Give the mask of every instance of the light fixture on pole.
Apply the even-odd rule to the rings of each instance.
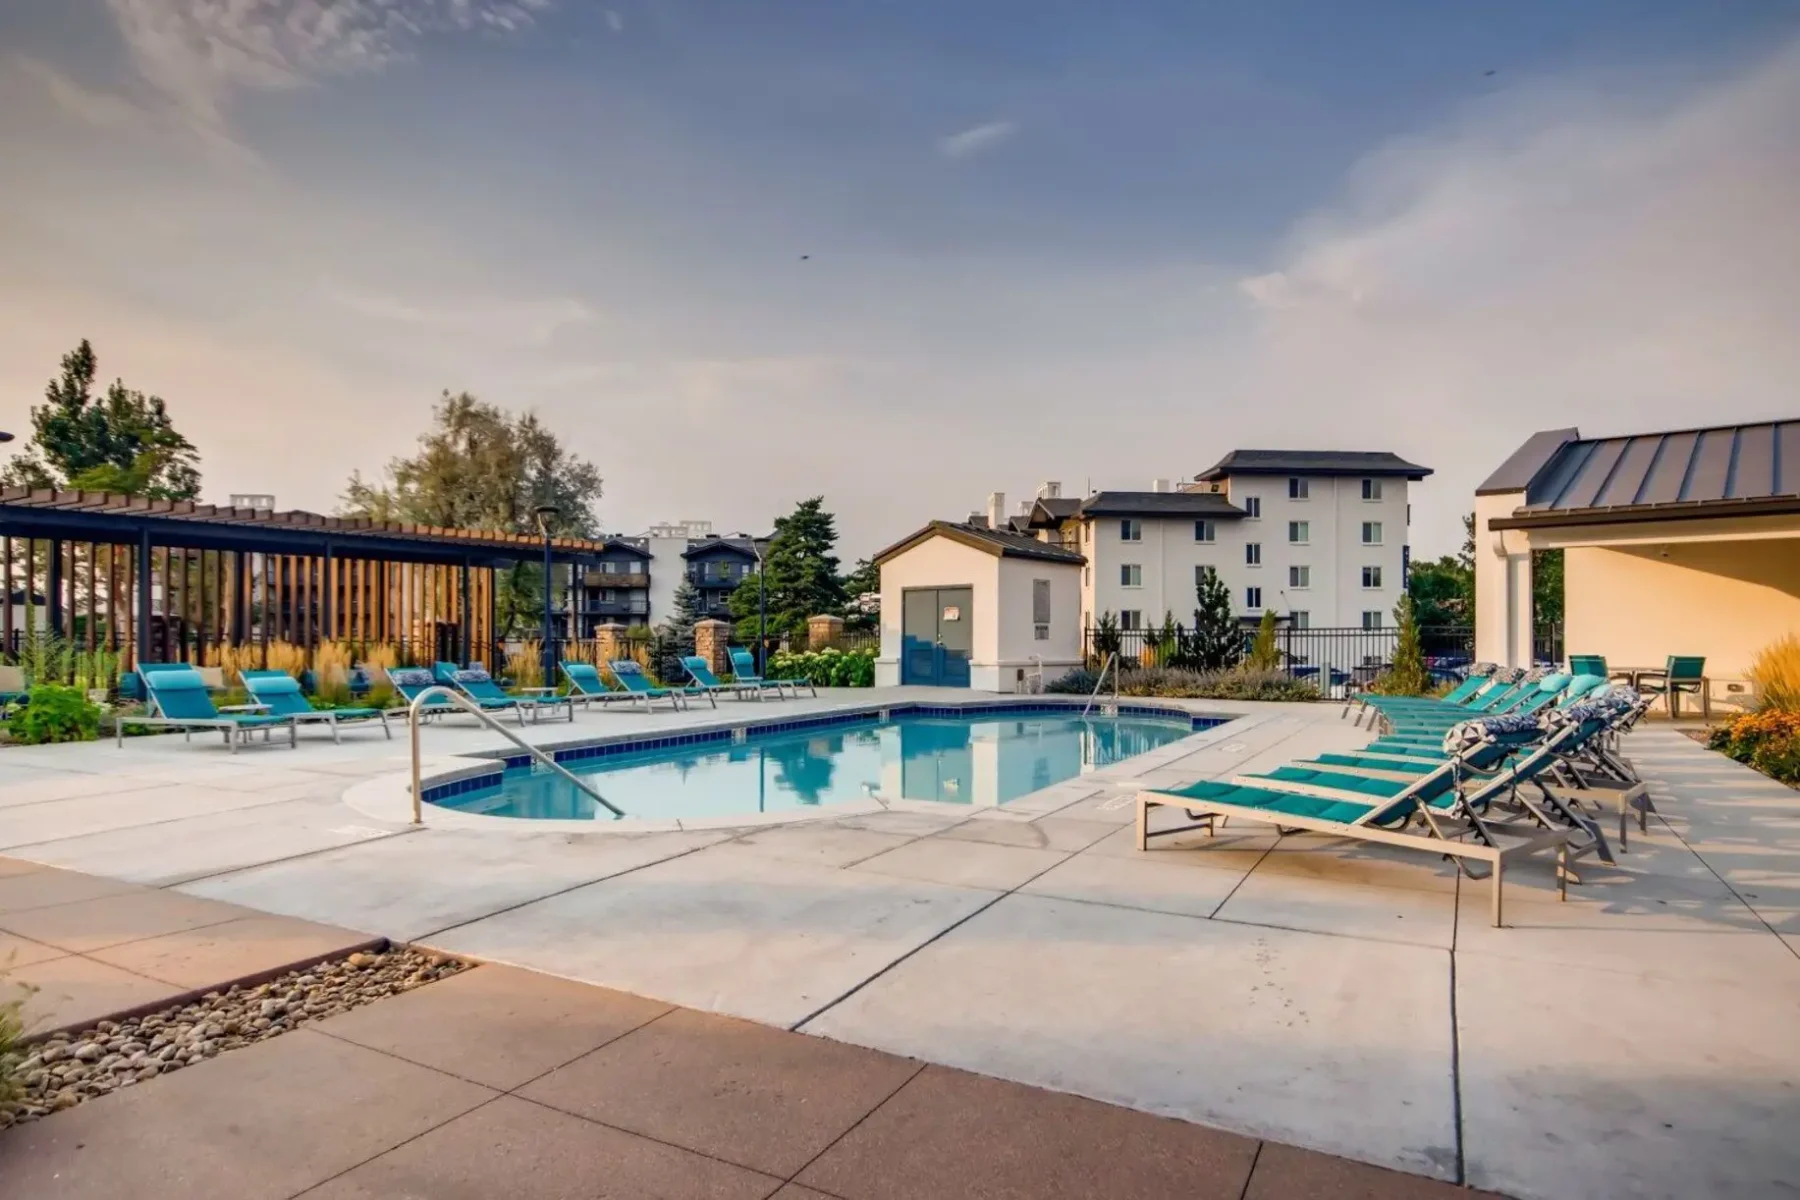
[[[766,657],[767,636],[766,621],[766,576],[764,550],[760,540],[752,536],[750,543],[757,562],[759,591],[757,666],[758,674],[767,677]]]
[[[560,511],[555,505],[543,504],[533,509],[536,523],[543,540],[544,564],[543,591],[542,638],[543,683],[547,686],[553,685],[556,677],[556,652],[553,633],[552,590],[552,554],[551,527],[560,515]]]

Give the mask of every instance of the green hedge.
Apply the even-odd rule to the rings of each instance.
[[[876,654],[874,649],[842,651],[835,648],[801,652],[779,651],[770,658],[767,668],[767,676],[779,679],[800,678],[818,687],[872,687],[874,683],[874,665]]]

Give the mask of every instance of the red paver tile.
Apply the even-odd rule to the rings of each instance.
[[[315,1025],[316,1030],[507,1091],[570,1061],[666,1013],[673,1006],[624,993],[503,966],[485,965],[383,1002],[360,1008]]]
[[[0,917],[27,910],[91,899],[102,896],[120,894],[144,894],[154,890],[134,884],[48,867],[0,875]]]
[[[90,957],[148,976],[192,989],[199,989],[348,951],[370,943],[370,935],[285,917],[254,916],[143,940],[92,952]]]
[[[468,1111],[496,1094],[487,1089],[302,1029],[213,1059],[0,1134],[0,1179],[6,1180],[6,1194],[37,1199],[128,1197],[135,1200],[284,1200]]]
[[[763,1200],[781,1181],[739,1167],[602,1126],[513,1097],[501,1097],[308,1193],[307,1200],[577,1200]]]
[[[917,1063],[831,1041],[731,1019],[679,1010],[524,1087],[519,1094],[553,1107],[775,1175],[788,1177],[884,1100],[918,1069]]]
[[[798,1182],[857,1200],[938,1200],[952,1196],[979,1196],[986,1200],[1087,1200],[1102,1196],[1115,1200],[1180,1197],[1184,1200],[1239,1200],[1258,1146],[1254,1140],[1168,1118],[1161,1118],[1089,1100],[937,1067],[929,1067],[798,1175]]]
[[[1399,1172],[1330,1155],[1276,1143],[1264,1143],[1244,1200],[1458,1200],[1501,1199],[1491,1193],[1474,1191],[1446,1182]]]
[[[65,1028],[85,1026],[106,1017],[170,1000],[188,990],[79,956],[67,955],[14,968],[8,972],[7,982],[36,990],[26,1000],[24,1013],[27,1029],[34,1034]]]
[[[0,928],[72,952],[84,953],[110,946],[211,925],[258,914],[237,906],[175,892],[156,891],[123,893],[0,915]]]
[[[46,869],[40,864],[22,859],[0,856],[0,878]]]

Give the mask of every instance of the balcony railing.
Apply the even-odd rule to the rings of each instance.
[[[584,574],[583,583],[588,587],[629,588],[648,588],[650,578],[646,572],[638,571],[627,573],[612,573],[597,571],[589,571]]]

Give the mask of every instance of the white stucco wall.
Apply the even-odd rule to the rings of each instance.
[[[991,690],[1016,691],[1021,671],[1030,672],[1041,658],[1047,683],[1081,662],[1081,566],[1006,556],[999,560],[996,656],[993,660],[975,659],[975,667],[996,667]],[[1049,637],[1042,641],[1036,640],[1033,604],[1034,581],[1048,580],[1051,594]]]
[[[998,649],[998,627],[994,615],[1000,611],[998,557],[941,536],[934,536],[882,563],[880,572],[881,612],[881,642],[875,677],[879,686],[898,686],[902,638],[903,594],[908,589],[930,587],[970,587],[972,591],[972,677],[974,664],[988,664],[990,682]]]
[[[1526,501],[1524,491],[1475,496],[1475,660],[1515,667],[1532,666],[1531,591],[1531,565],[1526,536],[1518,531],[1502,533],[1488,529],[1489,520],[1509,516]]]

